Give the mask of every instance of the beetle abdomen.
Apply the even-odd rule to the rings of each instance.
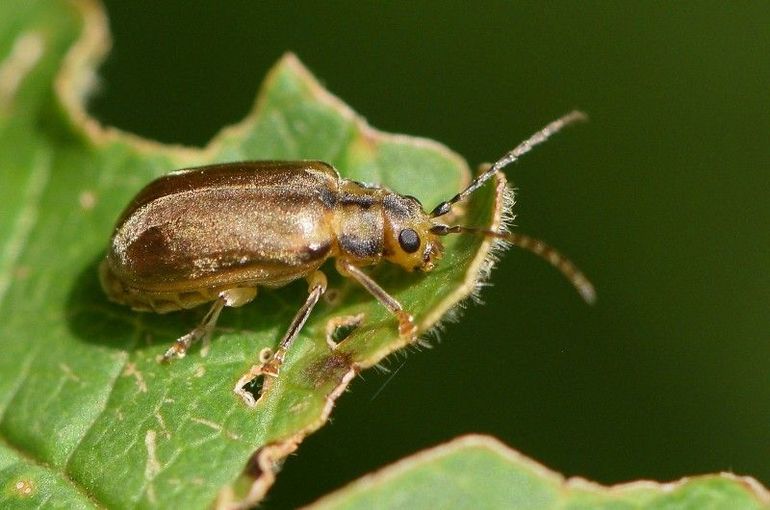
[[[336,248],[331,218],[336,197],[339,179],[332,168],[316,162],[278,163],[266,162],[208,167],[180,172],[162,177],[146,187],[124,213],[115,230],[103,274],[104,288],[112,298],[128,304],[145,294],[162,295],[184,293],[201,294],[198,304],[216,298],[208,295],[215,289],[261,285],[279,286],[306,275],[318,268]]]

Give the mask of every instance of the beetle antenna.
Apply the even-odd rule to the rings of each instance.
[[[442,216],[448,213],[454,204],[465,199],[479,188],[497,172],[516,161],[535,146],[544,142],[565,127],[579,121],[587,121],[588,117],[585,113],[575,110],[550,123],[495,162],[492,166],[473,180],[467,188],[449,200],[443,202],[434,208],[430,216],[434,218]]]
[[[595,289],[587,278],[571,261],[545,242],[520,233],[504,232],[499,232],[480,228],[461,226],[434,225],[430,232],[437,235],[444,235],[456,233],[473,233],[500,239],[510,244],[528,251],[547,261],[564,275],[576,289],[584,300],[589,304],[593,304],[596,299]]]

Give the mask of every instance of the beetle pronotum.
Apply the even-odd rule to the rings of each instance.
[[[440,237],[457,233],[475,233],[500,239],[539,255],[561,271],[588,303],[594,300],[594,288],[576,267],[547,244],[521,234],[490,231],[470,226],[447,225],[439,221],[459,202],[471,195],[496,173],[569,124],[586,118],[582,112],[574,111],[548,124],[481,173],[461,192],[426,214],[417,198],[398,194],[379,186],[369,186],[342,178],[329,164],[317,161],[268,161],[228,163],[176,171],[150,182],[131,202],[120,217],[112,235],[109,251],[100,268],[100,280],[108,298],[137,310],[164,313],[214,302],[200,324],[174,342],[161,358],[165,361],[183,357],[192,343],[211,334],[223,307],[239,307],[255,299],[258,286],[279,287],[303,277],[309,281],[309,294],[272,355],[260,367],[260,374],[276,378],[289,348],[327,287],[326,276],[318,269],[328,258],[334,258],[338,272],[357,281],[397,318],[400,336],[413,340],[418,332],[413,317],[401,304],[361,269],[386,260],[409,270],[431,271],[443,252]],[[257,374],[243,377],[235,390],[251,405],[254,399],[242,387]]]

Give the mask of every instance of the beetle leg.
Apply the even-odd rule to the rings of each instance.
[[[222,310],[226,303],[225,297],[220,296],[213,304],[202,320],[201,323],[188,333],[177,339],[161,358],[161,362],[168,362],[175,358],[181,358],[185,356],[187,351],[192,343],[197,340],[207,336],[212,331],[217,320]]]
[[[287,352],[303,327],[312,311],[326,290],[327,286],[327,280],[323,272],[317,271],[308,277],[309,287],[309,294],[305,302],[296,314],[274,353],[262,364],[253,366],[247,373],[243,375],[235,385],[234,392],[243,398],[247,405],[254,406],[256,402],[251,393],[243,389],[260,375],[274,377],[278,376]],[[262,390],[263,395],[269,385],[269,379],[263,383]]]
[[[176,340],[172,346],[165,352],[160,361],[167,362],[175,358],[180,358],[184,357],[191,344],[200,339],[204,339],[205,344],[201,354],[205,356],[208,349],[208,345],[207,341],[214,328],[217,321],[222,310],[225,306],[232,307],[239,307],[253,300],[256,295],[256,288],[245,287],[230,289],[220,292],[218,297],[204,317],[199,325],[190,332]]]
[[[353,278],[357,281],[397,318],[399,322],[399,333],[401,337],[412,341],[416,338],[417,328],[412,315],[404,310],[402,304],[389,294],[364,272],[356,266],[348,261],[337,259],[336,266],[338,271],[344,276],[348,276]]]
[[[308,278],[309,284],[309,294],[307,299],[295,316],[271,359],[263,365],[261,372],[266,375],[277,377],[286,354],[294,340],[301,330],[320,298],[326,290],[327,284],[327,279],[321,271],[317,271]]]

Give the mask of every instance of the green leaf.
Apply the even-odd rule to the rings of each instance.
[[[489,436],[468,435],[414,455],[356,481],[313,504],[306,510],[389,509],[439,508],[449,510],[471,509],[584,510],[666,509],[671,510],[748,510],[770,508],[770,494],[753,479],[730,474],[706,475],[683,479],[677,482],[662,484],[644,481],[606,487],[578,478],[566,479],[518,453]]]
[[[338,291],[338,304],[321,302],[292,349],[279,378],[256,408],[249,408],[231,391],[239,377],[255,364],[262,348],[274,347],[307,294],[304,281],[274,291],[263,290],[253,305],[224,312],[207,358],[196,348],[184,359],[160,366],[155,358],[199,321],[205,309],[160,316],[138,313],[106,302],[96,274],[118,213],[145,183],[173,169],[216,162],[251,159],[322,159],[335,165],[344,177],[381,184],[417,197],[429,208],[458,191],[470,178],[463,160],[435,142],[376,132],[339,100],[329,95],[292,55],[285,56],[268,75],[254,109],[240,124],[225,129],[203,149],[167,146],[103,126],[84,112],[83,101],[94,81],[94,67],[108,50],[107,24],[100,6],[91,1],[17,0],[0,3],[0,314],[0,507],[131,508],[142,506],[208,508],[216,501],[224,505],[245,498],[246,504],[258,501],[273,481],[275,465],[326,420],[335,401],[355,374],[405,345],[398,337],[396,321],[364,291],[327,268],[331,287]],[[414,313],[421,331],[427,331],[454,305],[473,291],[480,275],[488,269],[489,242],[472,236],[451,238],[439,268],[429,275],[408,274],[395,267],[377,266],[370,274]],[[477,192],[464,213],[467,224],[495,226],[501,219],[503,178]],[[332,352],[326,344],[326,326],[331,317],[365,314],[365,322]]]

